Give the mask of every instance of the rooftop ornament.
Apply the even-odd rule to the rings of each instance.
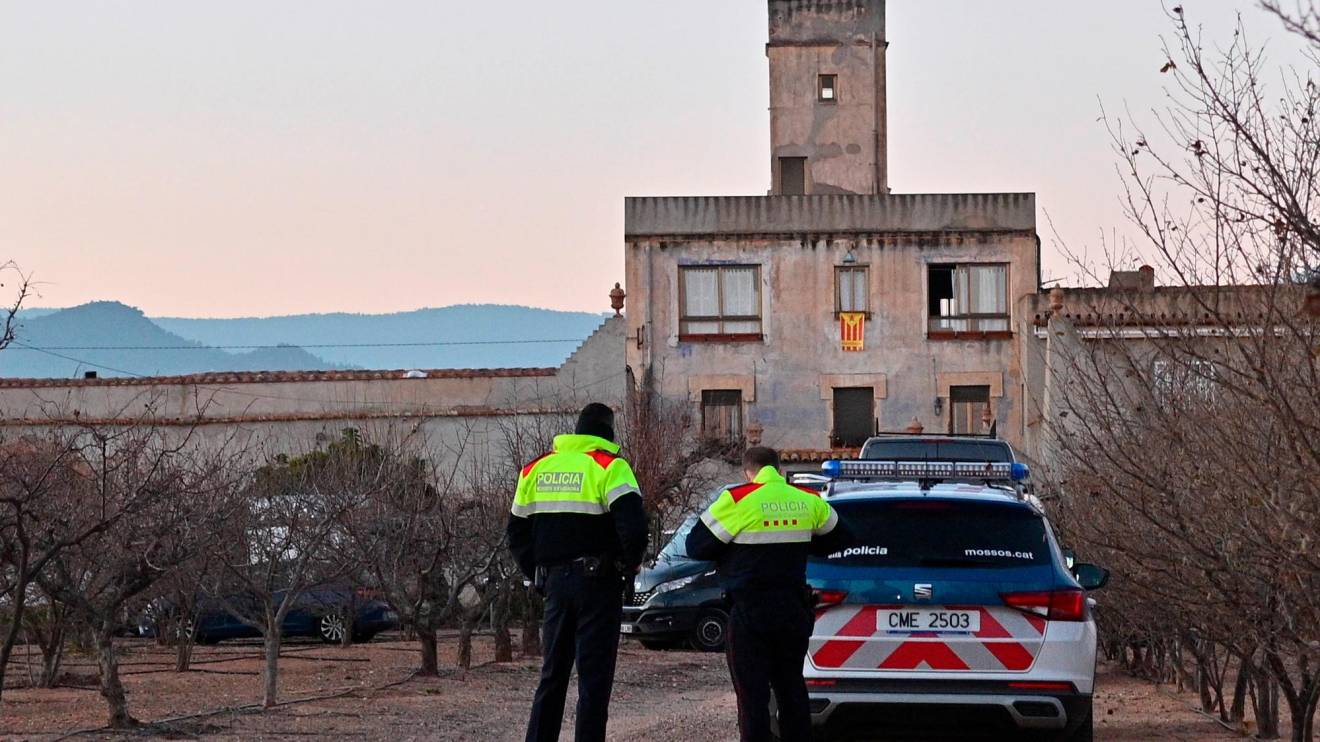
[[[627,294],[622,288],[620,283],[616,283],[614,287],[609,294],[611,302],[611,307],[615,313],[614,317],[622,317],[621,311],[624,307]]]

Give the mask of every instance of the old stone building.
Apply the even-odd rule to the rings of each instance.
[[[1027,420],[1021,339],[1031,323],[1016,307],[1038,291],[1040,258],[1034,194],[891,194],[886,159],[885,0],[769,0],[769,45],[772,183],[767,196],[628,198],[625,207],[626,276],[630,297],[627,356],[634,379],[672,399],[689,401],[704,436],[756,440],[788,450],[794,460],[813,461],[840,454],[878,430],[900,430],[917,420],[926,431],[987,432],[990,427],[1021,445]]]

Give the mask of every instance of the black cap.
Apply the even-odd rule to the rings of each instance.
[[[612,442],[615,440],[614,421],[614,411],[606,405],[601,403],[592,403],[584,407],[579,416],[575,430],[575,434],[596,436]]]

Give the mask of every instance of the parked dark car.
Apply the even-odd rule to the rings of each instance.
[[[859,458],[866,460],[981,462],[1013,463],[1018,460],[1012,448],[1006,441],[986,436],[926,435],[911,435],[883,434],[867,439]]]
[[[311,589],[299,596],[281,624],[281,632],[284,637],[314,637],[328,643],[337,643],[343,639],[347,624],[346,618],[353,612],[353,642],[367,642],[380,632],[397,629],[399,625],[397,612],[386,603],[372,597],[369,591],[344,587],[323,587]],[[223,601],[212,599],[201,600],[198,608],[196,641],[201,644],[214,644],[225,640],[261,637],[261,633],[255,628],[243,622],[224,607],[226,601],[246,612],[259,610],[256,596],[234,595]],[[158,632],[156,616],[172,610],[168,604],[159,602],[145,612],[140,621],[140,633],[144,636],[156,636]],[[283,591],[275,594],[277,604],[283,597]]]
[[[714,563],[692,559],[685,552],[686,537],[699,518],[693,514],[680,526],[660,553],[654,565],[643,569],[635,579],[635,594],[631,604],[624,606],[621,630],[624,635],[636,638],[647,648],[656,649],[669,648],[683,644],[702,651],[719,651],[723,649],[729,609],[716,577]]]

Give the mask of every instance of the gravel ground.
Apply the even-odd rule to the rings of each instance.
[[[409,678],[418,656],[412,643],[378,641],[346,650],[317,644],[290,645],[282,662],[281,697],[287,701],[343,693],[337,697],[290,704],[270,711],[228,711],[154,725],[128,736],[95,731],[79,735],[80,740],[118,740],[147,738],[226,740],[277,740],[325,737],[393,742],[405,740],[520,740],[539,665],[534,661],[480,665],[465,675],[451,670],[443,678]],[[651,652],[629,642],[622,646],[611,714],[611,739],[699,742],[736,739],[733,698],[722,656],[685,652]],[[195,673],[174,674],[170,652],[144,640],[124,641],[124,673],[132,713],[149,722],[250,704],[260,699],[259,647],[249,643],[197,648]],[[1239,739],[1191,710],[1194,697],[1173,695],[1111,671],[1103,671],[1096,698],[1097,738],[1104,740],[1184,740],[1209,741]],[[0,740],[54,740],[77,730],[95,728],[104,721],[104,704],[93,687],[52,690],[8,689],[0,706]],[[68,666],[74,682],[94,687],[94,667],[77,657]],[[477,662],[487,662],[493,654],[488,639],[479,639],[475,652]],[[568,717],[564,739],[571,739],[571,692]],[[13,674],[23,675],[21,650]],[[449,637],[444,644],[452,662],[453,642]]]

